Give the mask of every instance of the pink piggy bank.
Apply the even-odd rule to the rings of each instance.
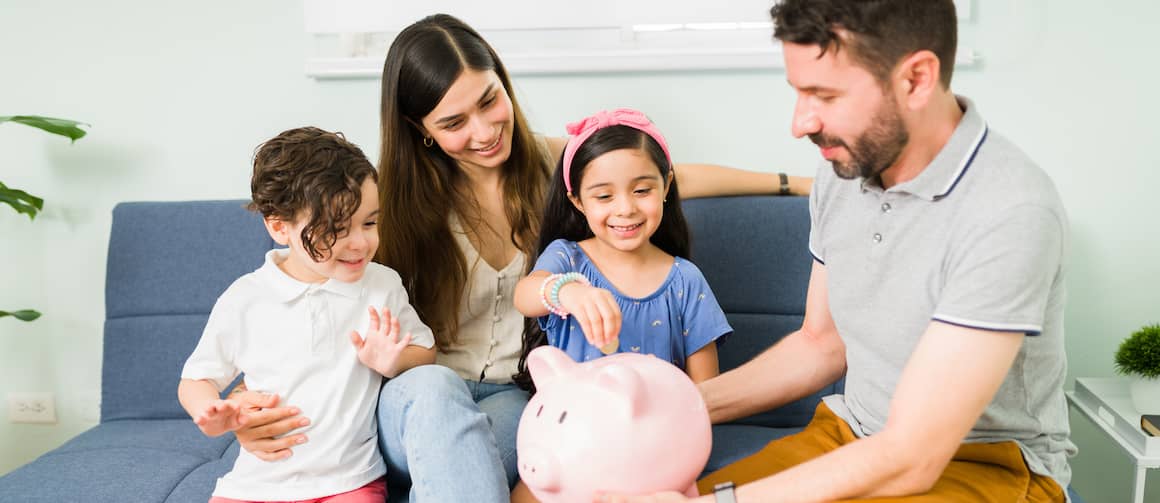
[[[664,491],[676,491],[696,496],[695,480],[708,460],[712,441],[710,420],[704,403],[695,385],[679,368],[650,355],[621,353],[578,364],[556,347],[542,346],[529,353],[527,364],[538,391],[524,410],[518,430],[517,443],[520,476],[535,496],[544,503],[591,503],[597,493],[608,492],[635,495]]]

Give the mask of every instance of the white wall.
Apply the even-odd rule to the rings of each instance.
[[[91,134],[75,144],[15,124],[0,125],[0,181],[45,197],[47,210],[34,222],[0,207],[0,309],[38,307],[45,316],[32,324],[0,319],[0,397],[15,390],[55,392],[60,423],[52,426],[10,424],[0,415],[0,474],[11,470],[95,424],[99,394],[104,267],[111,208],[118,201],[247,197],[249,158],[256,143],[286,128],[307,124],[343,131],[376,159],[378,83],[373,80],[316,82],[302,76],[307,45],[299,2],[269,0],[185,2],[44,0],[0,2],[0,114],[45,114],[91,122]],[[1072,376],[1112,375],[1111,355],[1120,339],[1142,324],[1160,322],[1160,223],[1160,201],[1151,192],[1160,185],[1160,135],[1153,121],[1160,111],[1153,28],[1160,5],[1146,0],[1121,0],[1100,8],[1072,0],[976,0],[975,21],[963,29],[962,38],[985,57],[981,67],[958,70],[954,88],[974,98],[993,127],[1018,143],[1052,175],[1069,211],[1073,230],[1067,341]],[[564,124],[602,107],[629,105],[645,110],[662,126],[679,161],[708,161],[809,176],[817,162],[816,148],[788,136],[793,96],[779,71],[524,77],[517,80],[516,94],[541,133],[562,134]],[[1119,451],[1081,417],[1072,418],[1081,454],[1074,462],[1076,486],[1090,502],[1127,500],[1130,466]],[[1152,476],[1150,496],[1160,495],[1160,477]]]

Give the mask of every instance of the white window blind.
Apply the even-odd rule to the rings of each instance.
[[[478,31],[499,53],[510,72],[517,74],[774,68],[782,66],[779,44],[772,38],[772,26],[768,13],[775,0],[589,0],[563,3],[552,0],[495,0],[488,2],[457,0],[304,0],[305,29],[312,42],[306,65],[307,74],[316,78],[372,78],[380,76],[384,57],[394,36],[409,24],[430,14],[442,12],[459,17]],[[970,0],[958,0],[960,23],[970,19]],[[977,58],[973,51],[960,49],[958,64],[970,64]]]

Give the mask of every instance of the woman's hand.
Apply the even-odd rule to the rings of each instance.
[[[622,314],[618,305],[612,295],[608,290],[576,282],[568,282],[560,288],[558,295],[561,306],[576,320],[589,343],[599,348],[607,354],[616,351],[612,344],[617,342],[622,320]]]
[[[412,337],[409,333],[399,338],[400,324],[398,319],[392,316],[389,309],[383,308],[380,315],[372,306],[370,310],[370,323],[365,341],[357,331],[352,331],[349,338],[356,349],[359,361],[364,365],[386,377],[391,378],[400,373],[400,356],[405,348],[411,343]]]
[[[277,407],[279,400],[277,395],[246,390],[232,394],[229,398],[240,405],[239,426],[234,432],[242,448],[265,461],[275,461],[287,458],[292,455],[291,447],[305,443],[308,438],[302,433],[287,435],[290,431],[310,425],[309,418],[299,417],[300,411],[297,407]]]

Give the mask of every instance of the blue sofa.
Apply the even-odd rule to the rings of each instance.
[[[202,436],[175,399],[180,367],[195,345],[215,299],[235,278],[260,266],[265,252],[274,246],[256,215],[248,212],[236,201],[123,203],[114,208],[107,267],[101,413],[100,424],[0,479],[0,502],[142,502],[205,503],[218,477],[230,469],[240,447],[230,434],[213,439]],[[723,371],[738,366],[801,324],[811,259],[806,248],[809,224],[805,197],[741,197],[689,200],[684,207],[694,234],[693,259],[706,274],[735,331],[719,355]],[[820,397],[841,389],[840,381],[815,395],[780,408],[714,428],[712,453],[706,472],[752,453],[770,440],[799,430],[807,423]],[[405,488],[391,488],[392,501],[405,496]]]

